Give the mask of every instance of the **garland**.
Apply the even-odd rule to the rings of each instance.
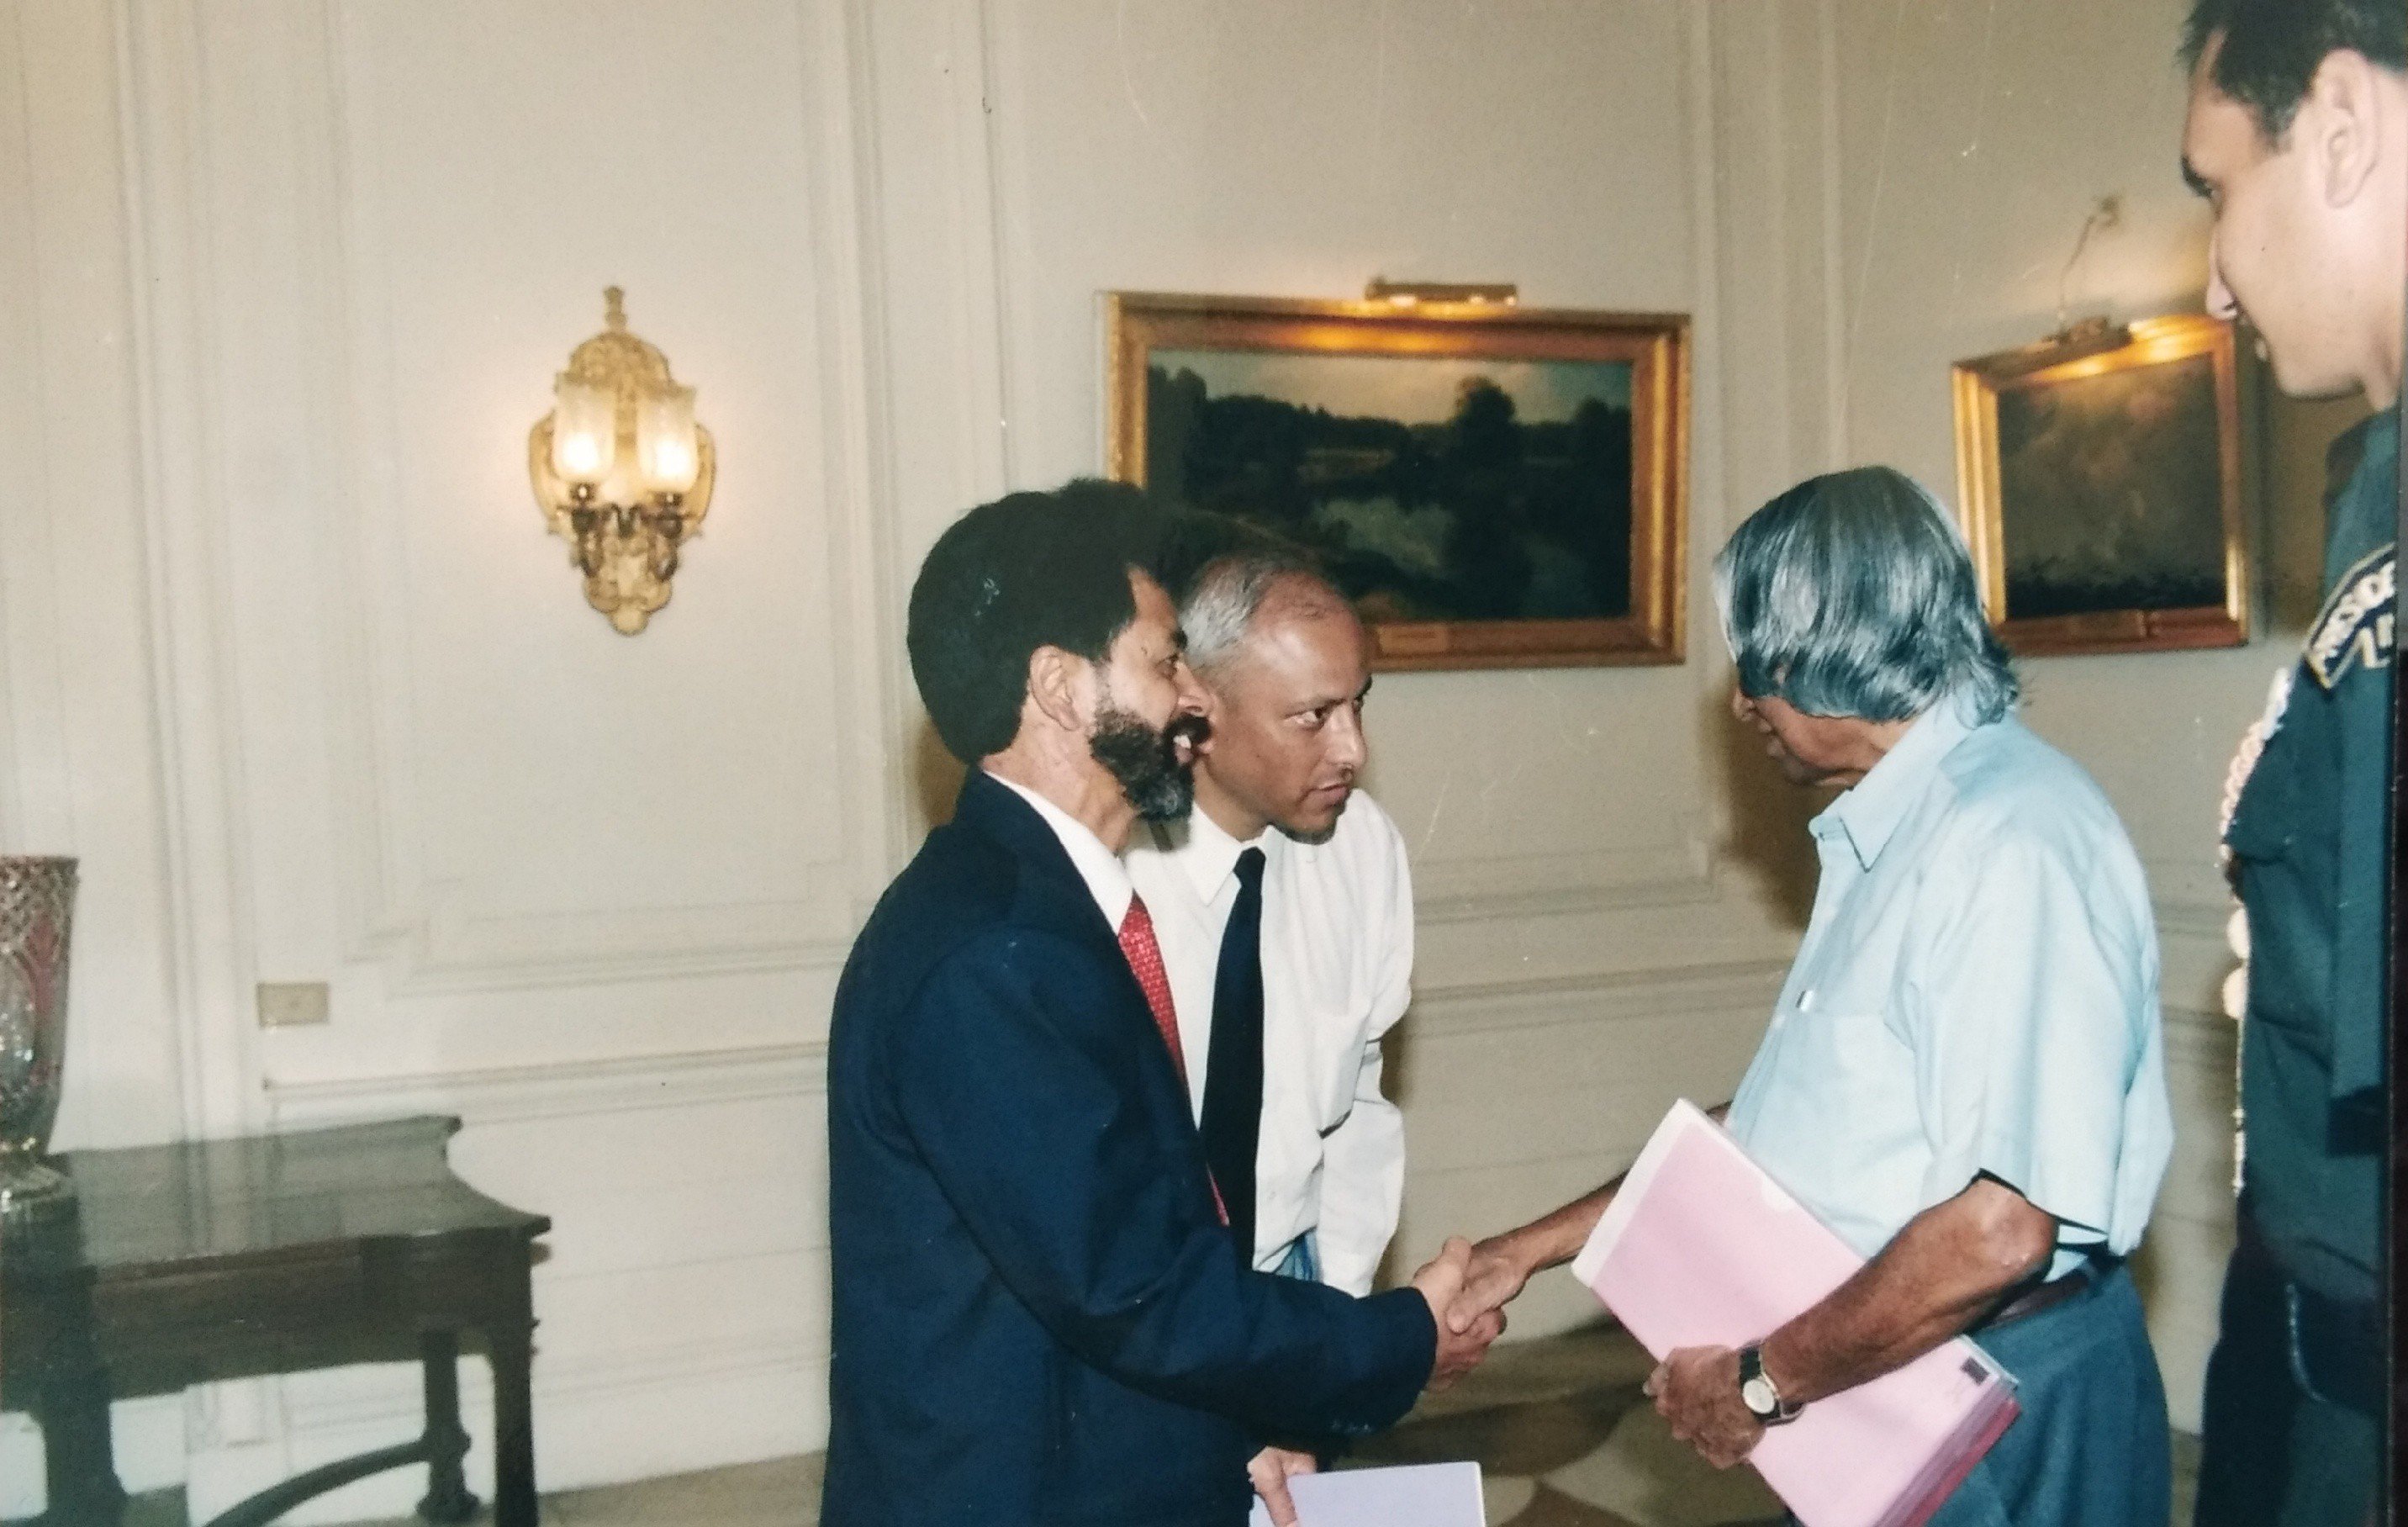
[[[2218,864],[2235,893],[2235,904],[2226,925],[2226,940],[2238,963],[2222,984],[2221,994],[2225,1014],[2236,1025],[2235,1098],[2232,1114],[2234,1137],[2232,1187],[2236,1196],[2241,1192],[2245,1154],[2245,1123],[2241,1088],[2242,1047],[2239,1030],[2247,1008],[2249,937],[2246,911],[2238,899],[2238,879],[2234,857],[2226,841],[2248,780],[2285,714],[2297,670],[2297,664],[2286,666],[2274,674],[2262,715],[2247,728],[2228,769],[2220,806],[2217,841]]]

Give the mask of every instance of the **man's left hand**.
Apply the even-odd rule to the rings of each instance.
[[[1317,1472],[1318,1464],[1312,1454],[1267,1446],[1249,1462],[1249,1476],[1255,1492],[1262,1499],[1275,1527],[1297,1527],[1297,1519],[1286,1481],[1290,1477]]]
[[[1678,1439],[1691,1444],[1709,1463],[1725,1470],[1744,1460],[1762,1436],[1763,1427],[1740,1398],[1738,1352],[1728,1347],[1710,1347],[1675,1349],[1654,1370],[1643,1388]]]

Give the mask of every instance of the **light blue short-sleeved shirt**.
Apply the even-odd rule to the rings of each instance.
[[[1951,1198],[1986,1172],[2060,1221],[2057,1275],[2101,1241],[2118,1256],[2138,1245],[2171,1154],[2172,1131],[2164,1072],[2157,946],[2143,872],[2107,799],[2082,770],[2012,717],[1971,725],[1962,698],[1950,696],[1916,721],[1875,768],[1812,822],[1822,866],[1813,912],[1764,1040],[1731,1104],[1727,1126],[1754,1158],[1861,1254],[1870,1258],[1920,1211]]]

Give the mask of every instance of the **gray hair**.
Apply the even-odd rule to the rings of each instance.
[[[1180,616],[1187,640],[1186,654],[1190,666],[1200,673],[1210,673],[1228,664],[1264,607],[1277,596],[1282,603],[1294,602],[1301,614],[1335,613],[1350,607],[1308,556],[1274,544],[1258,544],[1215,557],[1194,576],[1181,600]]]
[[[1780,699],[1808,713],[1884,721],[1911,720],[1961,687],[1979,719],[1997,720],[2014,705],[2021,689],[2006,652],[1985,618],[1971,559],[1956,529],[1928,491],[1895,469],[1873,466],[1813,478],[1771,499],[1739,526],[1713,563],[1715,598],[1743,694]]]

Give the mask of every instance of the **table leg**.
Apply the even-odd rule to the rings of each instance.
[[[466,1487],[463,1463],[470,1440],[460,1421],[457,1367],[459,1347],[457,1333],[446,1331],[422,1333],[421,1342],[424,1386],[424,1444],[429,1468],[429,1489],[417,1506],[418,1515],[430,1522],[457,1523],[469,1520],[480,1504]]]
[[[487,1333],[494,1380],[495,1417],[495,1527],[536,1527],[538,1512],[533,1457],[531,1388],[532,1322],[494,1327]]]
[[[127,1496],[114,1470],[108,1377],[92,1336],[88,1289],[77,1300],[38,1384],[38,1420],[43,1433],[48,1506],[41,1522],[58,1527],[114,1527],[122,1519]]]

